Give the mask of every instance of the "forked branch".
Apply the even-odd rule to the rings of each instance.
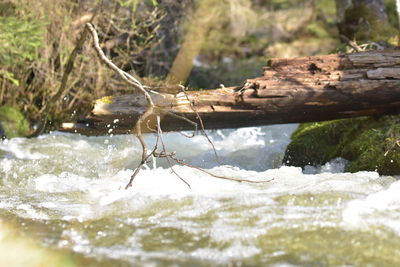
[[[201,168],[196,167],[186,163],[183,161],[176,158],[174,153],[167,153],[165,145],[162,136],[162,131],[160,125],[160,114],[167,114],[178,117],[180,119],[186,121],[191,124],[197,129],[197,124],[183,116],[177,115],[171,112],[160,108],[155,105],[150,95],[141,83],[141,82],[129,74],[117,67],[111,60],[106,57],[99,44],[99,39],[96,31],[94,27],[91,23],[87,23],[86,28],[91,34],[95,50],[101,62],[102,62],[111,69],[123,80],[130,85],[139,90],[143,93],[148,103],[148,106],[143,114],[139,116],[139,118],[133,127],[133,131],[141,146],[142,150],[141,160],[131,176],[131,177],[125,188],[126,189],[132,186],[133,181],[142,168],[147,162],[151,156],[158,158],[165,158],[167,161],[170,169],[176,176],[190,188],[190,184],[175,171],[171,162],[197,169],[216,178],[240,182],[261,183],[271,181],[254,181],[243,179],[237,179],[215,175]],[[152,151],[148,155],[147,151],[147,147],[142,136],[142,125],[146,125],[150,129],[152,128],[148,124],[149,120],[145,120],[152,115],[156,115],[156,119],[157,129],[155,129],[157,136],[156,142]],[[201,126],[202,133],[203,133],[211,144],[215,154],[218,159],[214,145],[207,135],[204,130],[204,126],[199,114],[195,110],[191,104],[191,107],[196,113]],[[162,148],[161,152],[157,152],[159,142],[161,144]],[[189,100],[184,89],[183,91],[187,98]]]

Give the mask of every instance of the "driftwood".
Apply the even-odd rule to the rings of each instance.
[[[400,113],[400,50],[386,50],[384,51],[373,51],[349,54],[339,54],[271,60],[265,69],[262,77],[247,80],[243,86],[197,91],[188,91],[176,94],[150,93],[156,108],[155,114],[162,115],[161,126],[164,131],[193,130],[193,125],[172,114],[180,115],[197,122],[200,114],[206,129],[223,128],[318,121],[369,115],[377,116]],[[129,133],[141,114],[146,111],[148,104],[144,96],[139,94],[105,97],[96,101],[91,115],[75,123],[63,123],[61,131],[76,132],[88,135],[96,135]],[[152,123],[148,122],[145,128],[149,131],[154,128]]]

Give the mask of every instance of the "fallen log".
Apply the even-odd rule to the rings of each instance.
[[[400,113],[400,50],[384,50],[345,54],[337,54],[286,59],[272,59],[265,68],[263,76],[245,81],[244,86],[207,90],[182,92],[177,94],[157,93],[151,94],[155,104],[167,113],[163,113],[161,124],[163,131],[193,130],[193,125],[172,114],[183,116],[195,122],[200,122],[196,116],[200,115],[206,129],[243,127],[287,123],[294,123],[329,120],[360,116],[377,116]],[[61,131],[82,133],[88,135],[121,134],[129,133],[140,115],[146,110],[148,104],[143,95],[137,94],[105,97],[96,101],[91,115],[75,123],[63,123]],[[147,125],[149,130],[155,125]]]

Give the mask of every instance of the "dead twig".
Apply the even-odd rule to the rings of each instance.
[[[201,133],[205,136],[207,140],[211,145],[216,159],[219,164],[221,164],[220,160],[216,151],[216,149],[213,143],[205,131],[204,125],[200,115],[199,114],[195,108],[192,102],[189,98],[185,90],[185,87],[181,85],[180,86],[181,90],[184,94],[189,103],[191,108],[196,115],[196,117],[199,121],[201,128]]]
[[[146,111],[141,115],[133,128],[133,133],[134,131],[136,137],[139,141],[141,145],[142,149],[142,158],[131,177],[128,183],[125,188],[126,189],[130,187],[135,177],[139,172],[141,168],[146,162],[148,158],[146,145],[142,136],[141,126],[150,115],[153,114],[154,108],[155,106],[151,97],[142,84],[135,78],[131,75],[125,72],[118,67],[109,59],[107,57],[102,50],[99,44],[99,39],[96,31],[94,27],[91,23],[86,23],[86,28],[91,34],[93,42],[93,45],[101,62],[111,69],[121,78],[127,83],[137,89],[142,93],[143,93],[149,105]]]
[[[147,161],[150,157],[155,155],[157,148],[158,150],[159,137],[160,137],[158,133],[156,136],[156,141],[153,149],[152,152],[147,155],[146,156],[147,152],[146,146],[142,137],[141,135],[140,138],[137,139],[140,141],[142,148],[142,159],[138,166],[137,166],[128,183],[125,187],[125,189],[127,189],[132,186],[133,181],[136,176],[139,172],[141,168]],[[160,118],[161,117],[157,116],[157,122],[159,122]]]
[[[365,50],[359,46],[355,41],[351,40],[346,36],[344,35],[340,35],[340,38],[345,42],[352,48],[357,52],[361,52]]]
[[[174,117],[178,119],[183,120],[189,123],[190,124],[192,124],[194,128],[194,132],[193,137],[198,130],[198,124],[187,118],[183,116],[179,115],[176,114],[170,111],[160,110],[161,113],[164,113],[169,115],[170,116]]]
[[[157,157],[160,157],[160,155],[165,154],[166,154],[166,149],[165,145],[163,141],[162,135],[162,131],[160,126],[160,122],[159,120],[157,121],[158,127],[158,132],[157,134],[160,140],[163,150],[161,153],[157,153],[153,154]],[[170,157],[166,157],[169,167],[170,168],[172,173],[173,173],[183,182],[190,188],[191,188],[190,184],[177,173],[174,169],[170,160]]]
[[[211,176],[215,178],[221,179],[238,182],[259,183],[265,183],[271,181],[275,179],[271,179],[266,181],[257,181],[245,179],[237,179],[224,176],[217,175],[203,169],[199,167],[186,163],[183,161],[175,157],[175,153],[168,153],[166,152],[166,148],[162,138],[162,129],[161,131],[159,116],[157,116],[157,126],[158,124],[157,140],[160,140],[163,149],[161,152],[157,152],[155,148],[152,153],[153,155],[158,158],[165,158],[167,161],[172,172],[190,188],[191,188],[190,184],[177,173],[174,169],[171,163],[171,160],[175,161],[177,164],[185,166],[196,169]]]
[[[263,183],[270,182],[275,179],[274,178],[264,181],[257,181],[245,179],[237,179],[229,177],[217,175],[198,167],[187,163],[174,157],[174,155],[170,154],[165,154],[167,155],[163,155],[163,157],[169,158],[173,160],[177,163],[181,165],[196,169],[211,176],[215,178],[221,179],[238,182],[257,183]]]
[[[131,75],[125,72],[116,66],[112,61],[108,59],[102,50],[99,44],[99,41],[97,33],[94,27],[91,23],[86,23],[86,28],[88,29],[92,36],[93,40],[93,44],[99,58],[99,59],[120,76],[124,81],[133,86],[137,89],[141,91],[144,95],[150,106],[154,107],[155,106],[149,94],[144,88],[142,84],[135,78]]]

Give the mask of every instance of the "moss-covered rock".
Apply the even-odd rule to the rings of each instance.
[[[377,170],[380,174],[387,175],[400,175],[400,117],[386,117],[379,120],[369,120],[365,121],[362,128],[354,138],[348,142],[341,152],[341,156],[350,160],[351,160],[347,170],[351,172],[362,170],[372,171]]]
[[[22,113],[16,109],[12,107],[6,105],[0,107],[0,130],[4,132],[0,134],[5,137],[10,138],[21,136],[26,136],[29,132],[29,124]]]
[[[367,118],[363,118],[340,120],[317,123],[307,123],[300,125],[298,129],[292,134],[292,141],[287,148],[284,159],[285,164],[303,167],[306,165],[320,165],[338,157],[342,157],[350,161],[346,171],[354,172],[365,170],[372,171],[376,170],[383,175],[396,175],[400,174],[400,116],[388,116],[379,119]]]

